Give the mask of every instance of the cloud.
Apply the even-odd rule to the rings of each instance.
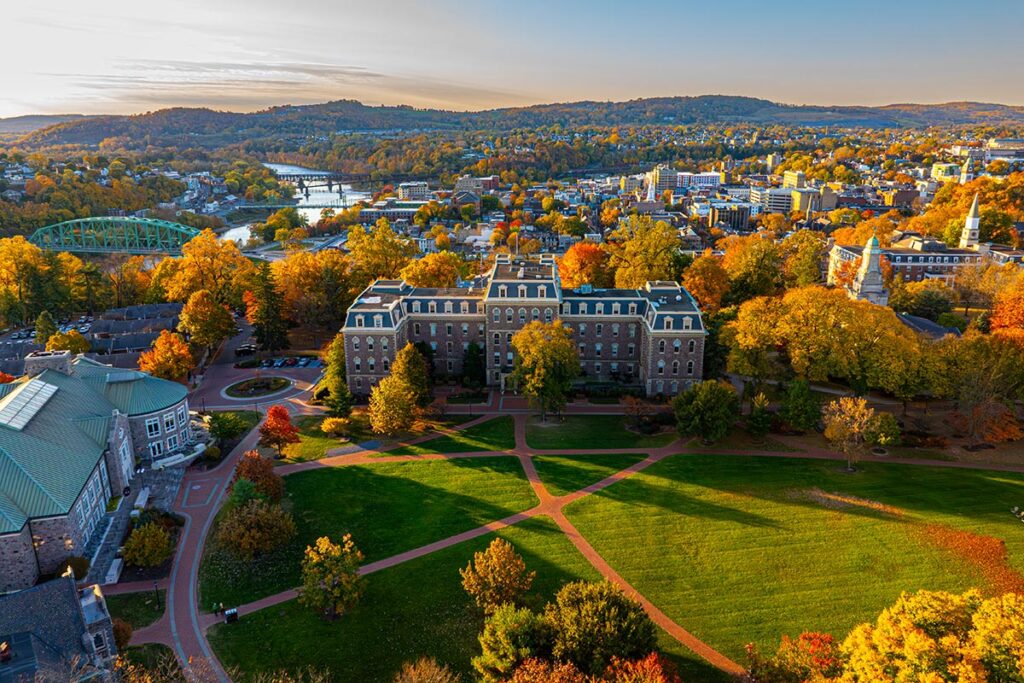
[[[349,97],[371,104],[409,104],[417,106],[465,109],[525,103],[531,99],[522,93],[448,81],[436,78],[384,73],[361,66],[302,62],[267,63],[231,61],[136,60],[117,64],[117,73],[47,73],[42,75],[75,84],[71,90],[64,93],[65,109],[80,108],[94,111],[101,102],[105,111],[132,111],[170,106],[205,106],[217,109],[256,109],[287,103],[309,103]]]

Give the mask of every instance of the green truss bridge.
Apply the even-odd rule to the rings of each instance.
[[[72,220],[40,228],[28,240],[42,249],[83,253],[120,253],[136,255],[153,255],[157,254],[180,255],[184,244],[200,233],[199,229],[159,219],[128,217],[91,217]]]

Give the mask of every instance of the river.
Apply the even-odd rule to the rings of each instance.
[[[298,200],[297,207],[301,215],[305,217],[308,223],[315,224],[320,218],[321,208],[303,208],[304,205],[314,205],[329,202],[336,202],[342,198],[345,206],[350,206],[358,201],[369,200],[370,194],[353,190],[351,185],[343,184],[342,188],[344,192],[343,198],[339,197],[336,184],[333,191],[329,191],[325,188],[315,188],[310,190],[308,197],[297,192],[296,196]],[[285,173],[293,175],[319,175],[325,172],[289,164],[266,163],[263,165],[277,173]],[[220,239],[245,243],[250,235],[249,230],[251,223],[240,226],[234,227],[220,234]]]

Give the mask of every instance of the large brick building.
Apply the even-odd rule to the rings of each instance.
[[[503,388],[515,362],[511,336],[529,322],[560,320],[573,330],[584,381],[613,381],[637,387],[647,395],[674,395],[701,379],[705,332],[700,312],[690,294],[676,282],[649,282],[640,289],[562,288],[555,259],[549,256],[529,259],[499,255],[491,271],[466,287],[446,289],[417,288],[398,280],[378,280],[368,287],[350,308],[343,328],[349,389],[356,395],[367,395],[374,384],[387,375],[397,352],[408,342],[428,344],[434,351],[435,372],[459,377],[467,348],[474,342],[484,351],[488,385]]]

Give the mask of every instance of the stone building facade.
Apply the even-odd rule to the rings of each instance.
[[[485,354],[487,385],[504,389],[516,361],[511,337],[529,322],[560,320],[571,329],[577,345],[583,380],[620,383],[638,388],[647,395],[674,395],[701,379],[706,331],[698,307],[685,289],[675,282],[650,282],[638,289],[562,288],[555,259],[549,256],[530,259],[499,255],[491,272],[464,287],[447,289],[417,288],[398,280],[378,280],[365,290],[348,311],[344,332],[348,385],[353,394],[364,395],[388,373],[397,351],[409,342],[429,344],[434,353],[435,372],[460,377],[469,344],[477,344]]]

